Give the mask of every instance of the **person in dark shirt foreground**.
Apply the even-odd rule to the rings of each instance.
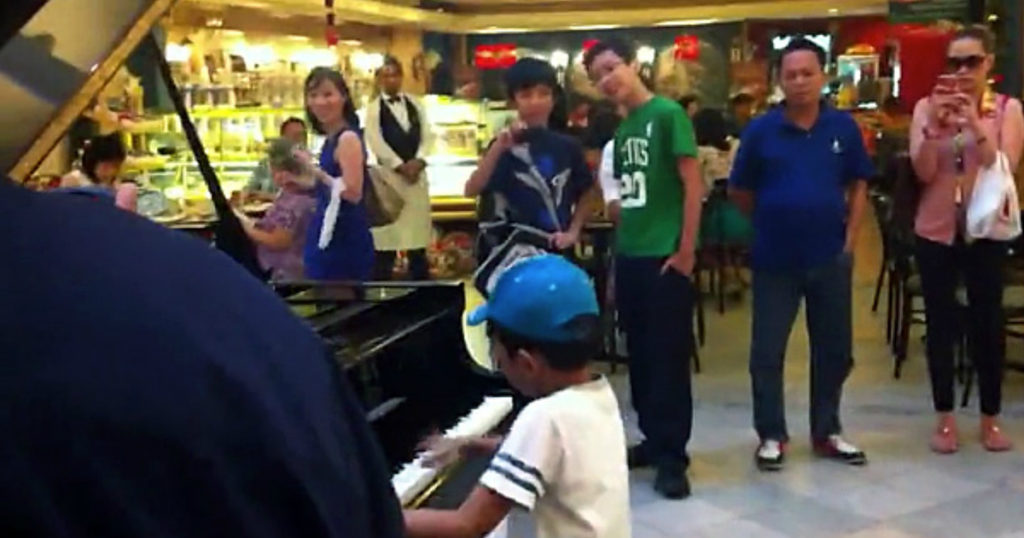
[[[388,538],[402,536],[401,514],[381,455],[358,402],[319,340],[274,294],[227,257],[196,240],[107,205],[76,196],[35,194],[0,178],[0,353],[3,371],[0,386],[0,536],[203,536]]]

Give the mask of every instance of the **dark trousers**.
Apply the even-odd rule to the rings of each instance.
[[[1001,408],[1001,392],[1005,350],[1002,306],[1003,284],[1003,266],[1006,256],[1006,246],[998,242],[979,240],[969,245],[959,242],[954,245],[946,245],[918,237],[916,241],[916,256],[925,304],[927,328],[926,350],[935,411],[950,412],[954,409],[954,341],[962,332],[956,296],[958,285],[962,279],[966,286],[968,306],[963,325],[967,332],[971,359],[977,370],[981,412],[990,416],[999,415]]]
[[[688,468],[689,460],[686,449],[692,430],[692,401],[689,359],[692,351],[694,292],[689,279],[672,269],[661,275],[665,257],[625,257],[621,256],[616,259],[615,291],[620,323],[626,335],[629,360],[631,398],[653,460],[659,465],[679,463]]]
[[[810,339],[810,389],[811,393],[810,416],[812,438],[818,440],[841,432],[839,413],[842,388],[852,366],[851,288],[852,258],[845,253],[834,260],[809,270],[776,272],[756,270],[753,277],[753,321],[750,369],[752,384],[755,429],[762,440],[789,441],[784,405],[784,358],[790,334],[802,299],[806,305],[806,321]]]
[[[429,265],[425,249],[417,249],[407,251],[409,279],[413,281],[424,281],[430,279],[429,270]],[[394,267],[397,255],[397,251],[377,251],[375,261],[374,274],[373,279],[384,281],[393,279]]]

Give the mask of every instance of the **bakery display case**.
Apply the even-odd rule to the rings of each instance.
[[[123,176],[135,181],[142,190],[139,212],[160,222],[167,223],[195,222],[214,218],[214,212],[209,200],[209,194],[198,167],[187,146],[180,119],[176,114],[166,114],[128,123],[122,131],[127,147],[131,148],[131,154],[125,164]],[[289,117],[302,116],[304,112],[299,108],[219,108],[193,107],[190,115],[224,191],[230,195],[244,190],[262,158],[266,143],[278,135],[278,126]],[[266,203],[254,203],[243,208],[248,213],[259,213],[266,209]]]
[[[427,153],[427,175],[430,186],[432,212],[435,222],[468,221],[475,220],[476,201],[464,196],[464,188],[488,142],[513,113],[504,108],[504,103],[427,94],[422,100],[431,130],[431,146]]]
[[[871,110],[877,109],[882,98],[884,88],[883,81],[880,77],[879,70],[880,57],[870,45],[856,45],[848,49],[844,54],[837,56],[836,61],[836,79],[840,85],[836,100],[837,107],[848,110],[852,109]]]

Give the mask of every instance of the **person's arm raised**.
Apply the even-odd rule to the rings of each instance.
[[[915,107],[909,135],[910,155],[912,164],[918,180],[923,183],[929,183],[935,179],[938,173],[938,157],[941,146],[952,144],[950,134],[939,128],[936,123],[940,117],[939,111],[933,108],[936,104],[932,100],[942,98],[937,96],[922,98]]]
[[[465,196],[470,197],[475,197],[482,193],[487,186],[496,168],[498,162],[502,154],[514,145],[515,136],[513,128],[506,128],[501,131],[483,157],[465,185]]]
[[[363,147],[359,137],[354,131],[347,131],[340,136],[335,153],[335,158],[341,168],[343,187],[340,194],[342,199],[353,203],[358,203],[362,199],[365,171],[365,160]]]

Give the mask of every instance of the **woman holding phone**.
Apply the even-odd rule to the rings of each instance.
[[[1012,171],[1017,169],[1024,142],[1024,117],[1020,101],[994,92],[987,81],[994,62],[994,38],[987,28],[975,25],[955,33],[947,49],[947,73],[940,77],[932,94],[917,103],[910,132],[911,159],[922,188],[915,219],[916,257],[921,277],[927,320],[927,355],[937,426],[929,444],[934,452],[945,454],[956,452],[959,446],[954,410],[954,341],[957,329],[956,291],[961,279],[966,286],[969,310],[966,320],[972,361],[977,368],[981,411],[981,444],[989,451],[1009,451],[1012,443],[999,427],[1004,356],[1002,316],[1003,266],[1007,250],[1004,243],[981,239],[968,241],[964,233],[966,212],[979,170],[994,164],[1000,151],[1007,156]]]

